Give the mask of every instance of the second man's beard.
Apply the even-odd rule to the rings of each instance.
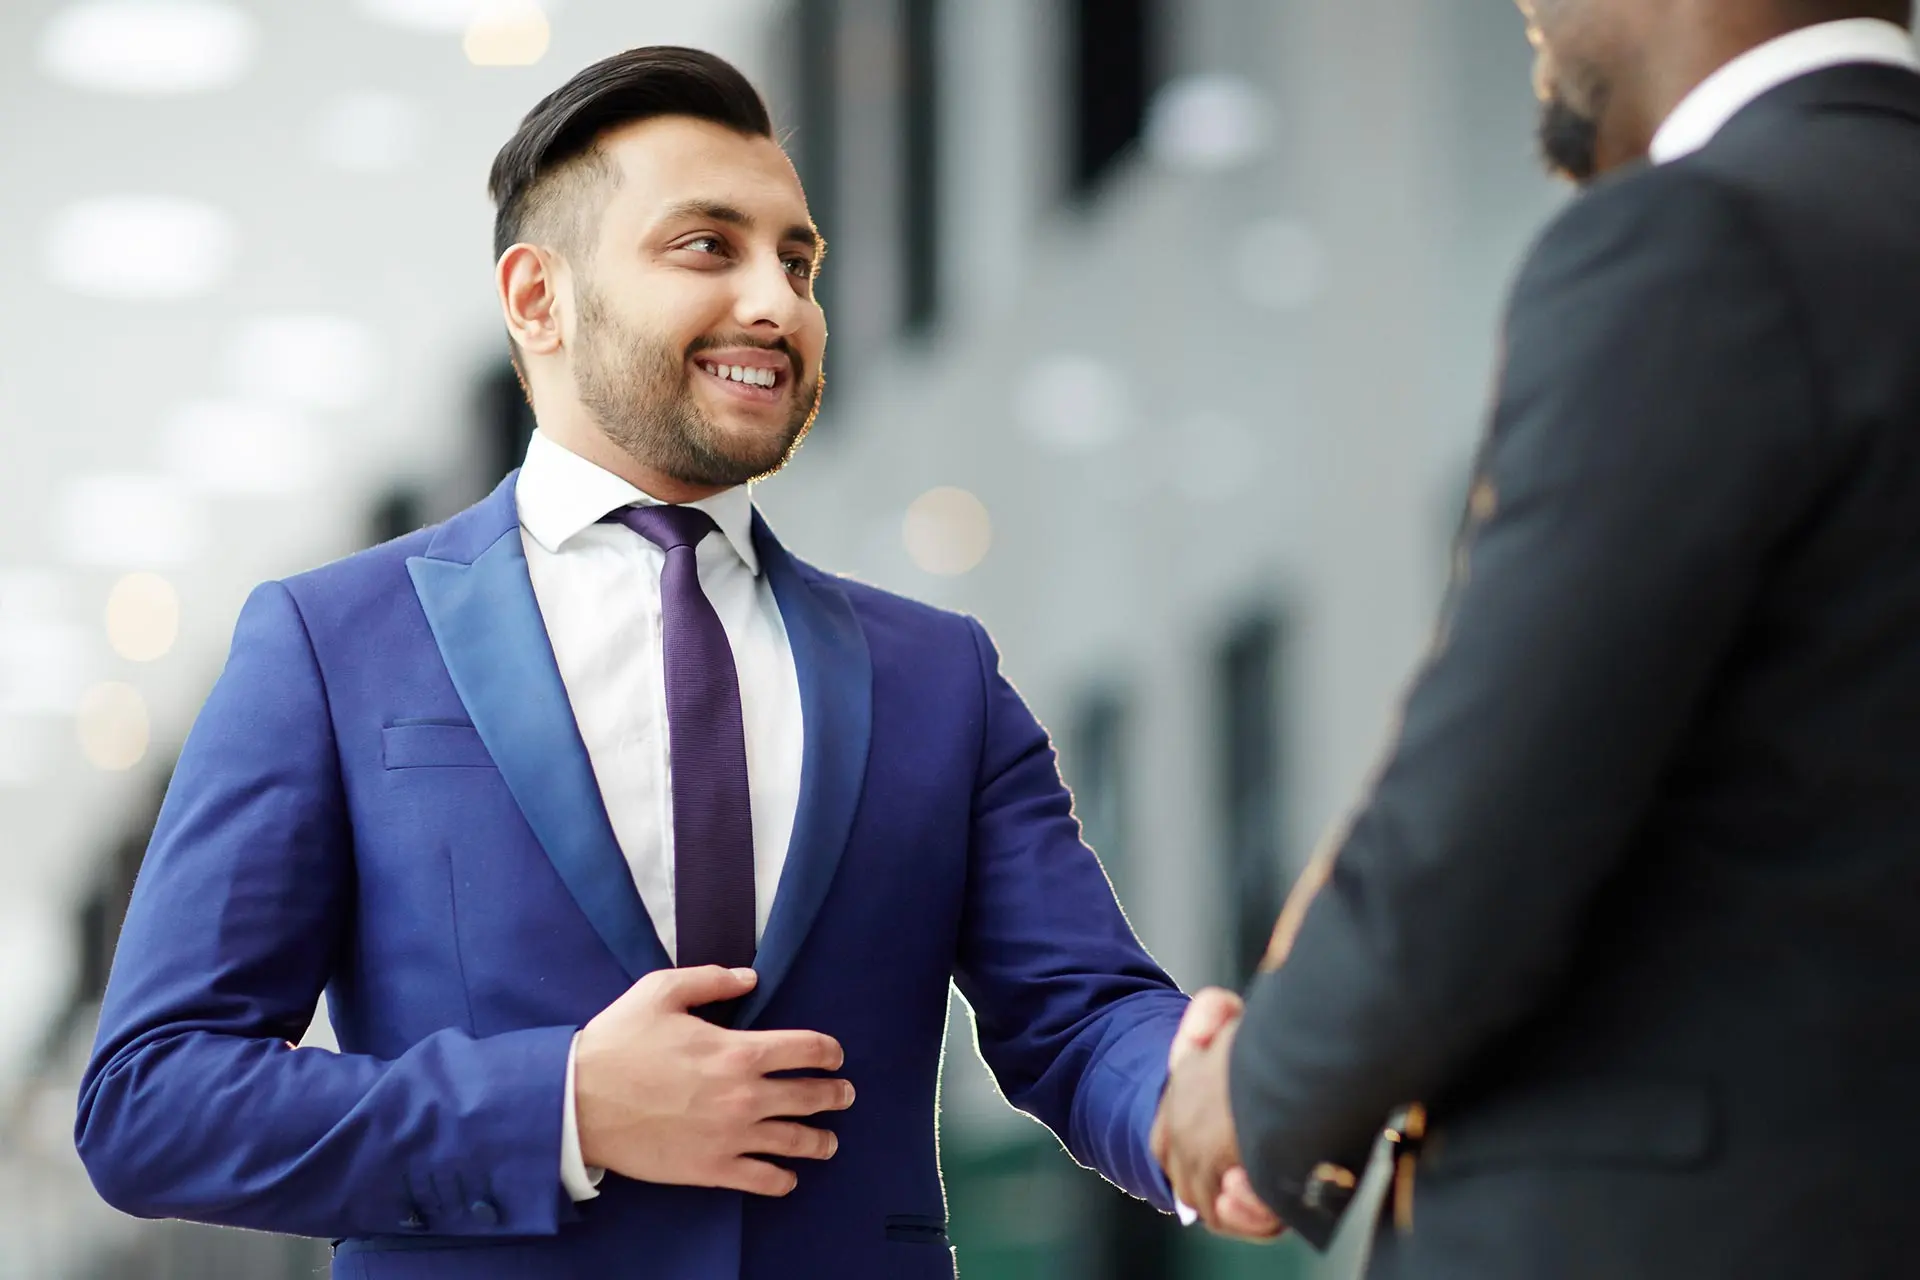
[[[1536,136],[1542,157],[1552,171],[1577,183],[1584,184],[1595,178],[1599,171],[1600,109],[1587,112],[1578,109],[1561,93],[1555,92],[1542,107]],[[1595,94],[1596,102],[1604,104],[1605,94]]]
[[[637,462],[686,485],[722,488],[744,484],[777,472],[789,461],[810,428],[818,409],[821,382],[817,371],[809,382],[796,384],[793,415],[782,432],[733,440],[701,410],[694,399],[688,355],[637,333],[616,319],[593,292],[581,291],[579,331],[585,337],[575,361],[576,386],[582,403],[613,442]],[[794,357],[794,377],[806,373]]]

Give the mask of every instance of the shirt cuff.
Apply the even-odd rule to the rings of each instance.
[[[1185,1203],[1175,1198],[1175,1210],[1180,1223],[1184,1227],[1193,1225],[1198,1219],[1198,1213]]]
[[[603,1169],[587,1167],[584,1163],[578,1132],[575,1093],[575,1067],[578,1037],[577,1032],[568,1053],[565,1079],[561,1147],[561,1180],[568,1195],[576,1203],[596,1198],[600,1193],[598,1188],[605,1174]]]

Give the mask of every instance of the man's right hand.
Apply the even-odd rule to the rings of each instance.
[[[580,1031],[575,1050],[575,1103],[581,1151],[584,1162],[641,1181],[735,1189],[768,1196],[784,1196],[796,1186],[796,1175],[758,1156],[825,1160],[837,1150],[836,1136],[793,1119],[848,1108],[855,1097],[851,1083],[833,1078],[768,1078],[771,1073],[801,1070],[839,1071],[845,1059],[841,1046],[828,1035],[802,1030],[736,1031],[714,1026],[690,1011],[703,1005],[741,998],[756,985],[754,970],[709,967],[659,970],[643,978]]]

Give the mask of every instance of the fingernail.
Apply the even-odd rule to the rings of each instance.
[[[829,1143],[828,1156],[830,1157],[837,1153],[839,1146],[839,1141],[836,1135],[829,1134]]]
[[[736,979],[747,982],[757,981],[757,972],[749,967],[731,969],[731,973]]]

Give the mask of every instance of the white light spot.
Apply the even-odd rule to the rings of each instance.
[[[204,545],[206,531],[202,509],[183,494],[177,481],[161,476],[124,474],[84,476],[71,482],[62,496],[59,525],[68,555],[77,563],[115,567],[142,567],[178,564],[194,558]]]
[[[1326,282],[1325,253],[1319,238],[1302,224],[1280,217],[1254,222],[1243,231],[1233,258],[1235,284],[1247,300],[1274,311],[1289,312],[1307,308],[1323,295]]]
[[[465,29],[463,51],[474,66],[528,66],[540,62],[551,44],[551,29],[547,14],[532,0],[487,0]]]
[[[979,498],[965,489],[940,486],[920,496],[909,507],[903,525],[903,536],[910,559],[923,571],[942,576],[959,576],[980,565],[992,545],[992,527],[989,513]]]
[[[44,250],[47,273],[57,284],[87,297],[132,300],[178,299],[204,293],[219,283],[232,265],[237,237],[232,221],[223,211],[203,203],[163,196],[123,196],[92,199],[70,206],[57,217],[46,238]]]
[[[1241,166],[1256,158],[1265,149],[1269,134],[1269,107],[1263,94],[1252,83],[1236,75],[1214,72],[1179,78],[1162,87],[1150,105],[1144,136],[1149,150],[1156,159],[1174,168],[1218,172]]]
[[[76,726],[83,753],[96,768],[111,772],[122,772],[133,768],[144,759],[150,740],[149,718],[144,698],[133,686],[116,681],[94,685],[82,696]]]
[[[1071,455],[1091,452],[1116,442],[1129,432],[1133,418],[1126,384],[1112,366],[1087,356],[1065,355],[1049,359],[1031,368],[1016,391],[1014,416],[1039,443],[1057,453]]]
[[[358,9],[367,16],[392,25],[416,31],[462,33],[486,5],[487,0],[359,0]]]
[[[375,173],[399,171],[414,162],[422,151],[427,133],[425,113],[411,100],[397,94],[364,89],[338,97],[323,108],[315,125],[314,144],[319,159],[335,168],[354,173]]]
[[[40,67],[51,77],[82,89],[136,95],[176,95],[222,89],[239,81],[253,61],[259,40],[251,15],[233,5],[205,0],[99,0],[58,9],[46,25],[39,48]]]
[[[144,663],[158,660],[172,650],[179,634],[180,604],[178,594],[168,580],[156,574],[140,572],[122,577],[111,590],[106,608],[106,625],[109,641],[116,654],[130,661]]]
[[[316,431],[299,415],[277,406],[245,402],[212,401],[188,404],[170,413],[162,424],[162,451],[167,471],[189,485],[209,494],[232,496],[286,496],[312,488],[326,478],[328,458]]]
[[[260,318],[245,325],[232,344],[227,359],[230,383],[244,396],[303,409],[337,411],[352,409],[364,404],[376,387],[378,360],[375,337],[365,325],[344,317],[321,314],[296,314]]]

